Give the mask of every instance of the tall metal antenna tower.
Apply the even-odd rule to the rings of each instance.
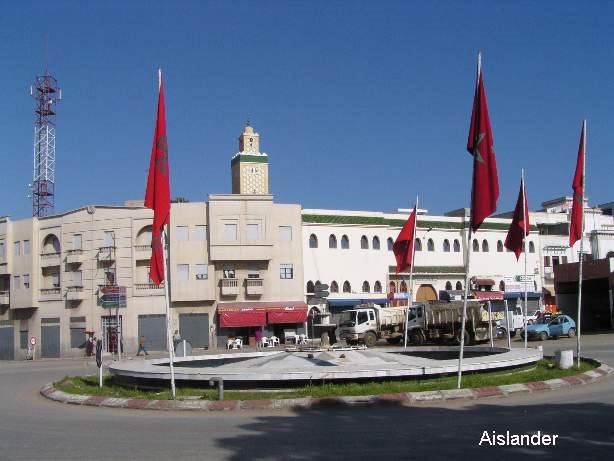
[[[35,99],[34,151],[32,194],[33,206],[33,216],[38,217],[45,216],[54,212],[55,157],[55,106],[61,99],[61,90],[58,86],[57,80],[46,70],[44,75],[36,77],[34,84],[30,89],[31,96]]]

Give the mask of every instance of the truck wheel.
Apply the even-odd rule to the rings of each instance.
[[[420,331],[414,331],[410,336],[410,341],[411,343],[417,345],[415,346],[420,346],[424,344],[425,343],[425,339],[424,334]]]
[[[470,345],[471,343],[471,336],[467,330],[465,330],[464,333],[464,345]],[[455,338],[457,345],[460,345],[461,341],[460,332],[460,330],[455,333]]]
[[[517,332],[516,330],[512,330],[510,333],[510,337],[515,337]]]
[[[377,339],[376,335],[372,332],[366,332],[364,336],[364,343],[368,348],[373,347],[376,345]]]
[[[544,331],[542,331],[539,336],[540,340],[543,341],[547,340],[548,338],[548,334]]]
[[[398,344],[401,342],[402,338],[403,337],[399,336],[397,337],[391,338],[387,338],[387,342],[390,344]]]
[[[575,337],[576,333],[575,329],[574,328],[570,328],[568,331],[568,336],[571,338]]]

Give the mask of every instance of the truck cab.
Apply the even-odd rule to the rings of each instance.
[[[347,341],[350,344],[354,344],[365,338],[366,333],[371,332],[375,332],[377,329],[377,323],[375,309],[373,308],[357,308],[342,312],[339,324],[340,331],[339,333],[340,339]],[[377,338],[374,333],[375,339],[374,343]]]

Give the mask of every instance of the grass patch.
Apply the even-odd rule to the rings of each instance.
[[[420,380],[388,381],[340,384],[314,384],[295,389],[264,392],[225,390],[225,399],[232,400],[281,399],[285,398],[354,396],[423,391],[443,390],[456,388],[456,375]],[[537,364],[512,370],[499,371],[477,374],[463,374],[462,387],[467,388],[493,386],[541,381],[575,375],[596,368],[595,364],[583,361],[579,370],[575,368],[564,370],[556,369],[553,359],[542,359]],[[83,376],[81,377],[67,377],[54,384],[57,389],[71,394],[102,395],[112,397],[163,400],[172,398],[170,390],[155,391],[117,385],[110,376],[103,377],[103,388],[98,388],[98,376]],[[178,399],[197,398],[209,400],[217,400],[217,391],[212,389],[177,387],[177,395]]]

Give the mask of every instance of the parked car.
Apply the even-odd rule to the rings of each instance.
[[[542,320],[538,323],[535,323],[527,326],[528,339],[534,339],[545,340],[549,338],[558,338],[559,336],[566,335],[570,337],[574,337],[576,333],[576,325],[574,320],[570,317],[566,315],[560,315],[550,320]],[[520,337],[524,338],[524,332],[522,332]]]

